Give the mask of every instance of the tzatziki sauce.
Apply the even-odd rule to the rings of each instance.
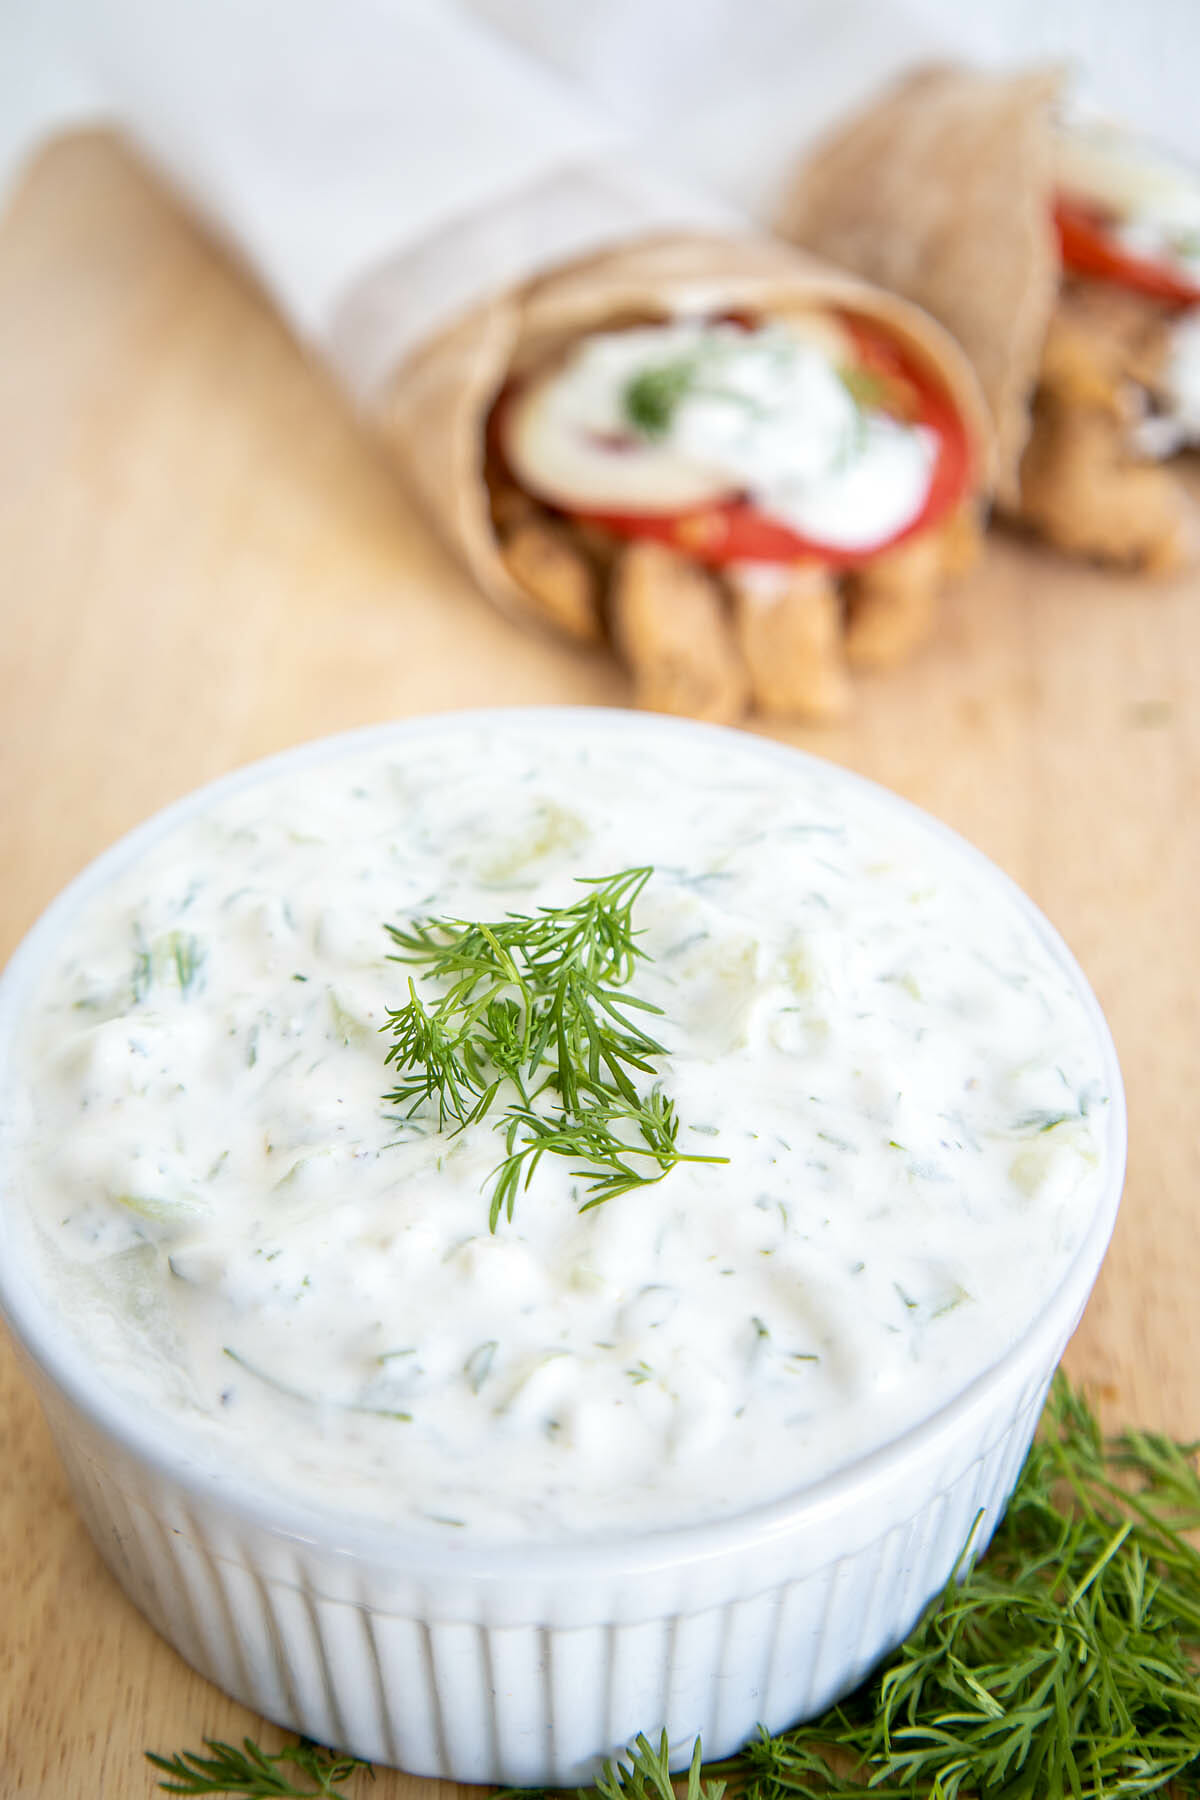
[[[203,796],[71,912],[24,1010],[7,1193],[31,1275],[103,1381],[129,1405],[263,1489],[414,1530],[497,1541],[594,1538],[712,1520],[804,1488],[927,1417],[1005,1353],[1055,1292],[1105,1193],[1109,1063],[1090,999],[1048,932],[986,863],[917,814],[842,772],[739,735],[628,717],[525,714],[444,720],[340,745]],[[654,869],[634,912],[645,956],[629,990],[661,1007],[659,1079],[678,1110],[680,1149],[728,1157],[727,1163],[679,1163],[661,1180],[580,1210],[582,1179],[571,1159],[547,1155],[492,1233],[485,1190],[504,1147],[488,1119],[451,1135],[428,1106],[406,1120],[388,1105],[387,1018],[421,974],[393,959],[385,925],[443,916],[483,922],[577,901],[580,879],[644,865]]]
[[[652,444],[653,482],[647,480],[645,454],[630,463],[643,508],[653,511],[658,487],[671,494],[679,484],[708,480],[715,491],[742,491],[767,515],[809,539],[845,551],[865,552],[891,541],[920,515],[928,497],[939,443],[929,427],[898,419],[856,397],[851,379],[854,351],[833,317],[815,320],[810,328],[782,320],[747,331],[738,325],[683,318],[665,324],[592,334],[580,340],[543,395],[558,439],[571,435],[616,440],[631,430],[626,401],[632,382],[666,371],[679,373],[681,392]]]

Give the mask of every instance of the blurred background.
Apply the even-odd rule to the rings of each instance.
[[[669,229],[741,238],[771,225],[789,181],[820,142],[896,77],[930,59],[1006,72],[1063,64],[1078,95],[1193,164],[1200,161],[1200,11],[1191,0],[1090,4],[1085,0],[688,0],[27,0],[0,1],[0,961],[69,877],[118,835],[176,796],[236,765],[305,739],[405,714],[501,703],[628,706],[637,677],[597,630],[563,634],[524,612],[488,533],[502,528],[482,488],[486,404],[467,443],[456,411],[484,365],[505,371],[523,282]],[[1131,1116],[1130,1184],[1114,1248],[1069,1360],[1113,1414],[1194,1436],[1200,1419],[1200,1262],[1196,907],[1200,891],[1200,663],[1194,455],[1169,465],[1181,523],[1169,568],[1069,553],[996,516],[969,570],[948,581],[925,640],[888,666],[854,668],[845,708],[821,717],[743,708],[739,721],[882,780],[963,832],[1021,883],[1067,937],[1106,1008],[1125,1070]],[[6,1346],[0,1349],[0,1796],[123,1796],[140,1791],[142,1748],[259,1728],[175,1660],[117,1594],[74,1522],[47,1435]],[[1011,316],[1044,279],[1048,311],[1059,289],[1047,207],[1035,202],[1048,275],[1016,269]],[[973,287],[983,296],[1014,275],[1014,255],[987,222]],[[981,221],[912,191],[912,214],[950,213],[942,247],[965,244]],[[430,344],[467,321],[443,389],[422,360]],[[997,211],[1027,178],[1015,147],[994,187]],[[1162,302],[1155,330],[1184,323],[1195,300]],[[373,1790],[382,1798],[412,1786],[385,1774]],[[1129,423],[1107,387],[1098,410]],[[903,246],[904,196],[888,212]]]

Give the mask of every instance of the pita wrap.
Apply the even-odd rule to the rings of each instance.
[[[488,596],[520,619],[554,624],[512,577],[501,556],[485,476],[486,434],[490,412],[509,376],[540,362],[580,334],[630,323],[738,310],[777,317],[818,308],[842,308],[877,322],[942,383],[965,422],[973,450],[972,493],[986,485],[991,453],[990,425],[980,388],[968,360],[946,331],[918,308],[788,246],[766,239],[681,235],[650,239],[570,264],[500,294],[449,326],[407,359],[372,397],[371,406],[387,447],[432,521]]]
[[[1030,431],[1030,404],[1060,283],[1059,251],[1052,221],[1054,166],[1052,107],[1061,82],[1058,73],[989,74],[948,67],[928,67],[911,74],[831,139],[802,168],[784,204],[779,223],[783,236],[927,308],[963,346],[975,369],[996,426],[996,495],[1006,507],[1018,504],[1017,468]]]

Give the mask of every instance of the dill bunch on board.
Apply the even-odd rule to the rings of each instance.
[[[186,1750],[170,1757],[146,1751],[147,1760],[165,1777],[157,1785],[167,1793],[190,1796],[223,1794],[239,1800],[343,1800],[345,1783],[357,1770],[373,1774],[370,1765],[346,1753],[336,1752],[302,1739],[276,1752],[266,1752],[247,1736],[239,1747],[217,1739],[204,1739],[206,1753]],[[294,1777],[304,1781],[304,1786],[297,1786]]]
[[[1085,1397],[1058,1374],[1038,1434],[992,1544],[974,1567],[951,1582],[904,1644],[866,1684],[814,1722],[774,1736],[765,1733],[719,1769],[753,1800],[811,1795],[811,1800],[910,1800],[975,1795],[981,1800],[1123,1800],[1171,1785],[1181,1792],[1200,1792],[1200,1553],[1186,1535],[1200,1528],[1200,1484],[1193,1445],[1130,1429],[1107,1441]]]
[[[1086,1398],[1060,1373],[1055,1379],[1038,1435],[990,1547],[973,1567],[956,1573],[907,1640],[856,1692],[815,1720],[774,1735],[764,1732],[734,1757],[705,1766],[697,1740],[686,1775],[670,1777],[679,1753],[640,1735],[622,1761],[606,1764],[594,1791],[605,1800],[882,1800],[1128,1800],[1166,1788],[1181,1796],[1200,1795],[1200,1553],[1189,1535],[1200,1531],[1200,1486],[1195,1445],[1132,1429],[1106,1439]],[[230,1792],[249,1800],[295,1789],[172,1787],[182,1793]]]

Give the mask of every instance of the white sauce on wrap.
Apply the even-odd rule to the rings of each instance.
[[[1057,140],[1058,185],[1064,192],[1111,215],[1113,241],[1129,255],[1158,265],[1179,279],[1200,286],[1200,182],[1195,171],[1117,127],[1101,121],[1075,122],[1060,129]],[[1186,307],[1168,329],[1168,349],[1155,411],[1136,423],[1133,444],[1143,454],[1163,458],[1200,442],[1200,307]]]
[[[535,401],[522,413],[514,470],[535,492],[581,510],[668,511],[743,494],[764,514],[808,540],[839,551],[868,552],[888,543],[919,517],[929,493],[939,443],[932,429],[895,418],[854,391],[864,379],[851,338],[831,315],[814,314],[808,319],[747,328],[693,319],[585,336],[573,347],[560,370],[539,382]],[[656,430],[638,433],[629,408],[630,387],[649,378],[669,400]]]
[[[922,1419],[1001,1355],[1040,1310],[1087,1230],[1106,1177],[1103,1051],[1077,988],[1014,900],[937,834],[818,767],[778,764],[735,736],[673,739],[649,727],[455,725],[260,779],[186,821],[82,908],[23,1025],[27,1123],[12,1203],[26,1208],[35,1272],[107,1381],[269,1486],[367,1515],[487,1538],[601,1536],[719,1516],[804,1486]],[[727,1155],[727,1165],[679,1165],[664,1179],[581,1213],[572,1162],[548,1156],[492,1236],[484,1187],[503,1147],[486,1120],[452,1138],[388,1114],[385,1009],[404,1004],[410,969],[389,959],[383,924],[433,914],[484,920],[577,900],[576,879],[649,862],[656,869],[635,914],[647,955],[630,990],[662,1006],[663,1082],[681,1118],[680,1148]]]

